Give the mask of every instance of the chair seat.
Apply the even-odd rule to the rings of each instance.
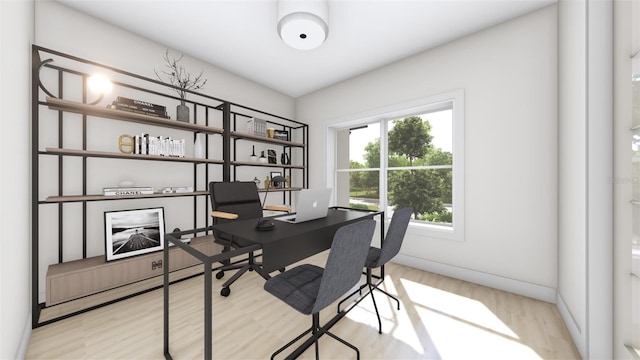
[[[374,268],[379,267],[378,262],[379,259],[381,254],[381,248],[371,247],[370,246],[366,261],[365,262],[365,267],[370,268]]]
[[[287,304],[303,314],[307,315],[311,314],[315,303],[322,278],[323,268],[309,264],[303,264],[278,275],[266,281],[264,289]]]

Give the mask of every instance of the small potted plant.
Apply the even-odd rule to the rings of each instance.
[[[174,57],[170,58],[169,49],[167,49],[164,58],[167,71],[161,71],[168,78],[168,83],[175,87],[174,89],[178,94],[182,102],[177,107],[177,120],[180,121],[189,122],[189,108],[187,107],[185,102],[187,90],[194,91],[202,89],[208,80],[202,78],[203,72],[192,78],[191,74],[185,70],[183,66],[179,64],[184,55],[182,54],[177,58]],[[155,68],[154,71],[159,80],[165,82],[158,72]]]

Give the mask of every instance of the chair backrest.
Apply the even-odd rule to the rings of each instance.
[[[375,220],[364,220],[341,227],[335,234],[323,273],[317,297],[313,307],[312,313],[316,313],[323,309],[345,294],[348,291],[359,281],[373,235],[375,228]]]
[[[238,215],[238,219],[245,219],[258,218],[262,216],[262,207],[260,198],[257,190],[257,186],[254,182],[249,181],[245,182],[209,182],[209,192],[213,211],[219,211],[233,213]],[[229,220],[217,218],[214,222],[219,223],[223,223]]]
[[[413,210],[411,207],[406,207],[395,211],[393,215],[386,235],[385,236],[383,246],[382,246],[380,255],[376,264],[373,268],[379,267],[385,264],[398,254],[402,244]]]

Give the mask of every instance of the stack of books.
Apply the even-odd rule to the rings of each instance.
[[[143,101],[118,96],[115,101],[113,101],[111,105],[108,105],[109,108],[137,113],[152,116],[164,118],[170,118],[167,114],[165,106],[158,105]]]
[[[264,120],[256,118],[252,118],[247,121],[247,132],[252,135],[261,136],[266,137],[267,124],[266,120]]]
[[[107,196],[130,195],[145,195],[154,193],[152,187],[107,187],[103,189],[103,195]]]

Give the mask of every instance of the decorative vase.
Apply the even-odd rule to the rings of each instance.
[[[258,158],[259,163],[267,163],[267,158],[265,156],[264,151],[261,151],[261,155],[259,159]]]
[[[189,122],[189,107],[185,105],[185,101],[182,101],[180,105],[177,105],[176,113],[177,115],[176,117],[177,121],[185,122]]]
[[[200,159],[205,157],[205,146],[204,141],[202,138],[202,134],[198,132],[195,136],[194,147],[194,158],[200,158]]]

